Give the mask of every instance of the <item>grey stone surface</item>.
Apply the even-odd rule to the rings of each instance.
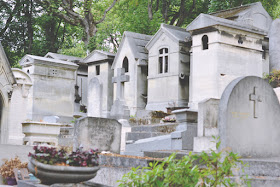
[[[211,13],[209,14],[211,15],[227,19],[233,20],[239,23],[243,23],[249,25],[265,30],[268,30],[272,21],[272,19],[268,13],[266,11],[260,2],[255,2],[257,3],[253,3],[236,7],[226,10],[222,10],[217,12]]]
[[[112,65],[112,69],[114,70],[114,77],[116,77],[118,73],[118,68],[124,68],[124,60],[128,60],[128,71],[124,74],[129,77],[129,82],[123,82],[123,98],[125,98],[125,102],[124,105],[127,106],[130,113],[129,115],[135,115],[138,110],[143,110],[146,105],[146,100],[145,98],[147,94],[147,66],[148,52],[145,48],[145,46],[151,38],[152,36],[136,33],[125,31],[122,38],[119,48]],[[114,100],[118,99],[117,98],[117,87],[115,83],[114,88]]]
[[[161,136],[155,137],[143,139],[137,141],[132,144],[127,144],[125,149],[127,153],[132,152],[140,152],[147,151],[164,150],[170,150],[171,148],[171,135],[165,135]]]
[[[253,157],[257,158],[268,157],[275,157],[280,155],[280,145],[278,141],[280,134],[280,130],[278,123],[280,120],[280,107],[278,99],[272,87],[267,82],[262,79],[257,77],[250,76],[248,77],[241,77],[231,82],[225,90],[222,96],[219,107],[219,120],[218,122],[219,134],[221,142],[221,149],[228,147],[234,152],[237,153],[243,157]]]
[[[116,83],[116,100],[115,100],[111,110],[111,117],[113,117],[117,119],[121,119],[123,118],[125,119],[129,117],[130,113],[129,109],[128,108],[125,103],[124,96],[124,82],[128,82],[129,80],[129,75],[125,75],[125,69],[123,68],[118,68],[117,71],[117,76],[112,78],[112,83]]]
[[[130,132],[126,134],[126,141],[132,140],[135,141],[142,139],[153,137],[159,136],[167,134],[168,133],[158,132]]]
[[[108,151],[116,153],[120,153],[121,139],[121,131],[122,127],[120,123],[117,121],[113,119],[98,118],[90,117],[86,117],[76,120],[75,125],[75,129],[74,133],[75,139],[75,146],[76,148],[80,146],[81,145],[86,149],[98,149],[101,151]]]
[[[28,98],[30,105],[28,108],[27,119],[38,121],[43,120],[43,116],[56,116],[60,117],[59,122],[67,122],[71,121],[74,112],[74,108],[76,76],[76,71],[78,67],[75,63],[61,60],[42,57],[31,55],[25,55],[20,61],[21,66],[23,71],[30,75],[33,85],[30,90],[30,93]]]
[[[102,98],[103,94],[102,93],[103,89],[103,85],[100,83],[98,78],[94,77],[89,81],[88,90],[89,93],[88,96],[90,99],[90,104],[88,107],[88,112],[87,110],[88,116],[93,117],[102,117]]]
[[[228,19],[225,19],[218,17],[206,14],[201,13],[194,21],[187,26],[187,31],[191,31],[196,30],[200,28],[210,27],[213,26],[220,25],[236,29],[238,29],[254,33],[262,35],[266,35],[268,32],[268,30],[263,30],[263,28],[258,28],[252,25],[246,23],[233,21]]]
[[[217,126],[218,122],[219,100],[220,99],[209,98],[211,99],[206,99],[198,103],[198,122],[197,137],[194,138],[194,145],[193,150],[196,152],[200,152],[205,151],[216,150],[216,145],[215,140],[211,137],[213,136],[217,137],[218,135],[218,130]]]
[[[269,37],[270,38],[269,43],[269,52],[270,64],[269,66],[270,72],[274,69],[279,70],[280,68],[280,55],[279,51],[280,47],[280,35],[279,37],[280,29],[280,19],[278,18],[273,21],[270,28]]]
[[[181,28],[168,25],[162,23],[161,26],[157,33],[156,33],[146,46],[146,48],[149,52],[149,58],[148,75],[147,79],[148,83],[147,95],[148,93],[147,101],[146,110],[161,110],[166,112],[168,107],[187,107],[189,99],[189,83],[190,61],[190,47],[186,46],[186,41],[190,39],[190,34],[185,30]],[[161,66],[163,71],[161,74],[159,71],[159,50],[164,49],[169,49],[162,54],[168,60],[162,62]],[[164,68],[168,66],[168,69]]]
[[[181,128],[183,127],[186,129],[184,130],[176,130],[175,132],[171,133],[171,149],[176,150],[192,150],[193,148],[194,137],[198,136],[197,135],[197,124],[191,124],[187,123],[189,124],[181,125],[177,126],[177,129],[181,127]]]
[[[59,117],[57,116],[45,116],[43,119],[44,122],[51,123],[57,123],[59,119]]]
[[[170,132],[168,133],[175,131],[177,126],[178,126],[178,123],[162,123],[164,124],[147,125],[132,126],[131,128],[131,132],[151,132],[149,133],[156,132]]]
[[[74,127],[61,127],[60,129],[60,133],[58,137],[58,145],[61,146],[73,147],[74,141]]]
[[[113,89],[112,80],[113,74],[112,63],[114,59],[115,55],[115,54],[103,51],[97,50],[95,50],[87,56],[83,61],[88,64],[88,86],[91,86],[91,81],[98,78],[100,86],[96,85],[92,88],[88,88],[88,116],[91,116],[92,111],[95,111],[95,105],[101,103],[101,106],[97,108],[102,110],[101,113],[101,117],[108,118],[110,118],[110,113],[111,107],[113,103]],[[103,96],[96,97],[95,95],[96,91],[99,96],[100,94]]]

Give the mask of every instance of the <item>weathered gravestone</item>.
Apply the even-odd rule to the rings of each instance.
[[[221,144],[221,150],[228,147],[231,148],[233,152],[239,153],[240,156],[245,157],[253,157],[257,158],[272,157],[280,156],[280,146],[279,142],[280,132],[280,106],[276,95],[271,86],[265,81],[258,77],[250,76],[248,77],[242,77],[235,80],[230,83],[225,90],[220,101],[219,110],[219,118],[218,125]]]
[[[95,117],[101,117],[102,113],[102,83],[101,85],[98,79],[98,78],[95,77],[91,79],[88,86],[88,97],[92,99],[88,99],[88,116]]]
[[[111,115],[113,118],[120,119],[125,119],[129,117],[130,113],[130,112],[128,108],[125,104],[124,97],[124,82],[128,82],[129,80],[129,75],[125,75],[125,69],[123,68],[118,68],[117,71],[117,76],[112,78],[112,83],[116,83],[117,88],[116,93],[116,100],[115,100],[111,110]]]
[[[81,146],[86,150],[91,149],[97,149],[100,151],[108,151],[116,153],[120,153],[121,138],[121,134],[122,126],[119,122],[113,119],[100,118],[88,117],[83,117],[85,118],[80,118],[75,122],[74,139],[74,148]]]

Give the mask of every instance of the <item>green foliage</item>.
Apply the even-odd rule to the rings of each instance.
[[[267,74],[262,77],[267,80],[268,80],[270,84],[273,84],[273,87],[280,87],[280,70],[277,70],[273,69],[270,74]]]
[[[120,187],[175,187],[212,186],[236,186],[246,184],[250,186],[250,182],[246,182],[243,177],[237,182],[229,178],[234,175],[233,174],[232,170],[236,168],[239,163],[244,166],[242,161],[239,160],[240,157],[236,154],[231,152],[225,151],[216,152],[212,150],[210,153],[203,152],[200,154],[194,154],[191,152],[186,156],[181,159],[177,160],[176,157],[176,153],[172,154],[161,163],[158,162],[150,163],[148,167],[141,168],[134,168],[128,173],[124,175],[122,179],[118,181]],[[219,148],[220,142],[217,142],[217,149]]]

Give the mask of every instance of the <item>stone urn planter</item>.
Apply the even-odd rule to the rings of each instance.
[[[58,166],[54,165],[44,164],[35,160],[34,158],[30,157],[29,156],[28,170],[41,180],[41,183],[51,185],[49,184],[60,183],[77,183],[89,180],[95,177],[97,173],[97,172],[100,168],[98,166],[90,167],[86,167],[66,166]]]

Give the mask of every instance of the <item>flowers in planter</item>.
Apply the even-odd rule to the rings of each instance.
[[[57,150],[56,148],[50,147],[43,147],[34,146],[35,153],[34,154],[30,153],[29,154],[28,156],[33,158],[39,162],[46,164],[53,165],[66,166],[70,166],[89,167],[98,166],[98,150],[94,150],[92,149],[88,151],[82,151],[82,148],[77,149],[79,150],[74,151],[70,154],[65,151],[65,149],[61,149]]]
[[[171,118],[167,116],[167,117],[162,118],[162,121],[165,122],[176,122],[176,118],[174,117],[175,118]]]
[[[4,164],[0,167],[0,174],[1,174],[3,178],[8,178],[8,177],[12,178],[16,177],[14,175],[14,173],[13,169],[16,168],[20,169],[21,168],[27,168],[27,163],[22,163],[18,157],[13,158],[15,159],[6,160]]]

